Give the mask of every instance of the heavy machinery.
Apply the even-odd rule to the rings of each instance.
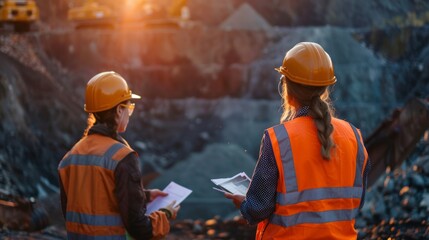
[[[172,0],[168,1],[150,0],[142,0],[137,2],[134,7],[130,8],[124,9],[122,19],[124,23],[134,22],[138,22],[143,24],[147,28],[174,27],[183,27],[189,19],[190,15],[189,10],[187,6],[187,0]]]
[[[385,172],[387,168],[393,170],[401,165],[406,158],[408,157],[424,134],[429,128],[429,98],[425,99],[413,98],[406,103],[403,107],[395,110],[390,118],[386,119],[365,141],[365,145],[372,163],[372,167],[368,179],[368,186],[373,185],[377,180]]]
[[[0,0],[0,22],[4,28],[8,29],[11,25],[15,31],[22,32],[29,31],[34,23],[39,20],[39,9],[36,4],[35,0]]]
[[[189,18],[189,11],[187,7],[187,0],[137,0],[119,4],[102,5],[100,0],[88,0],[81,6],[69,9],[68,14],[68,20],[74,23],[76,28],[102,28],[104,27],[113,28],[117,26],[125,26],[135,24],[145,27],[182,27]]]
[[[113,28],[115,23],[117,19],[116,15],[110,7],[106,5],[103,5],[94,0],[87,0],[82,6],[76,7],[69,9],[68,14],[68,20],[74,23],[76,29],[83,28],[91,27],[102,28]]]

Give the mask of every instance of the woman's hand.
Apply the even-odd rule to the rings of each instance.
[[[171,219],[176,219],[178,211],[180,210],[180,205],[175,206],[176,201],[171,202],[166,208],[165,206],[165,208],[170,211],[171,215]]]
[[[233,203],[234,203],[235,207],[239,209],[241,205],[242,201],[243,202],[245,198],[245,196],[237,194],[233,194],[225,193],[224,196],[229,199],[232,199]]]
[[[149,202],[153,201],[156,197],[160,196],[161,197],[167,196],[169,194],[161,191],[162,190],[156,189],[150,189],[152,190],[148,190],[150,194],[149,195]]]

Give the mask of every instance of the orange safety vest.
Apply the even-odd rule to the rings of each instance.
[[[117,165],[125,156],[134,151],[129,147],[109,137],[96,134],[92,134],[83,138],[64,156],[59,165],[58,169],[62,186],[67,197],[66,216],[66,228],[69,239],[126,239],[126,230],[122,222],[119,212],[118,203],[115,194],[115,181],[114,172]]]
[[[277,185],[276,207],[270,218],[258,224],[256,235],[256,239],[357,239],[357,232],[354,226],[360,203],[363,190],[363,172],[367,159],[367,154],[359,131],[353,126],[345,121],[333,118],[332,123],[334,128],[333,137],[336,146],[331,152],[331,160],[323,160],[320,151],[321,147],[314,121],[311,117],[300,117],[268,129],[270,139],[279,173]]]

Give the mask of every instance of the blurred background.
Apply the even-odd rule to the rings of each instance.
[[[332,97],[337,117],[350,121],[362,131],[364,138],[368,137],[397,109],[415,97],[425,99],[429,96],[429,2],[422,0],[391,0],[369,1],[345,0],[150,0],[0,0],[0,222],[3,236],[24,235],[13,230],[39,230],[51,227],[49,231],[40,233],[39,238],[64,238],[63,221],[60,209],[57,167],[60,160],[81,136],[86,126],[86,115],[83,108],[86,83],[94,75],[102,71],[116,71],[126,79],[134,93],[142,95],[124,136],[140,155],[145,184],[149,188],[163,188],[171,181],[192,189],[193,193],[183,202],[178,218],[185,222],[191,220],[193,231],[206,231],[195,227],[197,218],[203,226],[208,219],[222,221],[240,215],[220,192],[212,190],[211,178],[231,177],[244,170],[251,177],[259,152],[259,145],[264,129],[278,123],[282,112],[277,86],[280,75],[273,68],[280,66],[286,51],[300,41],[312,41],[321,44],[332,58],[338,82],[333,89]],[[368,216],[362,216],[360,229],[391,220],[392,215],[386,208],[377,213],[375,201],[367,207]],[[427,173],[422,173],[422,199],[429,205]],[[426,207],[420,212],[423,229],[427,229],[428,214]],[[406,173],[414,164],[396,164]],[[426,143],[416,155],[429,152]],[[398,180],[397,188],[401,189],[405,183]],[[384,186],[385,174],[379,186]],[[389,173],[393,177],[394,169],[389,169]]]

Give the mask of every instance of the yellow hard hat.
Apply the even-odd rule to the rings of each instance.
[[[127,83],[123,77],[112,71],[107,72],[102,72],[98,74],[91,78],[87,84],[86,90],[84,110],[89,113],[101,112],[112,108],[124,101],[131,99],[138,99],[142,98],[139,95],[133,94],[129,88]]]
[[[311,42],[302,42],[297,44],[291,49],[286,54],[281,67],[275,69],[280,73],[286,76],[291,81],[305,85],[314,86],[328,86],[333,84],[337,81],[335,76],[332,62],[330,57],[319,44]]]

